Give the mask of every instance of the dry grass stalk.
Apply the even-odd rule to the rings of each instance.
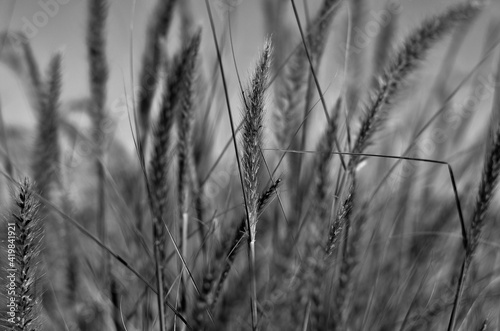
[[[361,78],[367,69],[355,58],[347,71],[350,87],[340,91],[339,101],[329,113],[323,97],[322,104],[328,123],[311,159],[306,145],[307,126],[299,128],[317,94],[323,95],[315,73],[325,48],[329,27],[341,1],[325,0],[304,35],[294,0],[291,12],[275,13],[290,4],[290,0],[267,1],[269,26],[273,16],[285,30],[286,15],[294,14],[303,42],[288,64],[275,90],[281,110],[274,134],[280,147],[295,150],[285,158],[285,176],[291,179],[283,192],[291,198],[270,213],[261,212],[275,196],[280,178],[264,191],[260,189],[259,167],[263,161],[263,116],[271,49],[267,44],[244,96],[242,131],[237,142],[226,81],[223,75],[233,140],[245,205],[245,216],[225,230],[226,215],[234,215],[241,201],[233,193],[233,176],[224,171],[224,182],[213,196],[208,184],[217,177],[219,158],[208,172],[204,165],[212,157],[215,129],[194,116],[199,103],[195,95],[206,91],[193,74],[203,73],[196,65],[201,36],[185,28],[181,33],[181,49],[168,64],[163,47],[174,12],[175,0],[159,2],[149,27],[139,80],[142,88],[138,101],[138,153],[148,192],[137,189],[137,170],[128,172],[122,164],[114,166],[115,158],[108,158],[109,178],[119,179],[116,184],[109,181],[108,189],[117,189],[107,202],[116,209],[114,197],[125,203],[116,217],[127,221],[131,214],[126,204],[140,205],[148,193],[153,236],[154,255],[141,231],[116,222],[119,229],[128,231],[122,248],[115,229],[109,229],[110,241],[104,244],[81,225],[94,218],[94,206],[86,206],[77,220],[66,219],[147,285],[146,289],[117,269],[113,269],[108,300],[92,285],[89,298],[81,298],[82,290],[95,274],[92,260],[85,254],[89,268],[82,268],[78,248],[89,248],[84,241],[74,246],[70,236],[60,246],[68,271],[44,300],[44,318],[51,322],[48,329],[64,329],[60,316],[83,330],[113,328],[111,304],[121,308],[113,310],[114,328],[120,330],[135,327],[164,330],[171,328],[205,330],[242,329],[252,324],[253,329],[331,329],[390,328],[399,325],[401,330],[428,328],[450,322],[450,331],[460,317],[465,325],[478,329],[496,299],[494,293],[487,293],[483,301],[477,288],[495,283],[495,263],[479,264],[477,270],[472,270],[472,261],[490,219],[488,213],[500,169],[500,129],[494,133],[487,155],[469,233],[457,291],[448,291],[447,272],[462,256],[441,265],[428,263],[445,255],[436,252],[455,219],[448,202],[432,190],[426,202],[411,188],[434,183],[439,177],[412,176],[377,195],[367,204],[358,206],[356,200],[364,198],[362,188],[386,169],[373,169],[369,161],[361,174],[360,156],[351,157],[350,167],[343,172],[332,158],[345,136],[339,121],[343,100],[353,109],[358,95],[365,94]],[[393,102],[430,48],[441,41],[446,32],[469,23],[479,10],[483,1],[468,1],[426,21],[407,38],[391,59],[387,60],[395,29],[393,14],[388,25],[380,24],[374,58],[377,80],[353,152],[363,153],[389,114]],[[47,160],[37,159],[37,168],[54,173],[42,193],[49,197],[55,182],[66,192],[58,170],[44,164],[59,164],[58,114],[60,91],[60,58],[52,61],[47,83],[38,76],[34,55],[19,48],[9,54],[16,74],[23,73],[37,89],[38,135],[47,148],[37,147],[36,155],[46,153]],[[107,14],[106,1],[89,0],[88,54],[91,94],[90,107],[95,149],[92,156],[102,161],[98,131],[107,120],[105,114],[107,73],[106,69],[104,27]],[[159,115],[152,131],[152,153],[146,168],[143,153],[149,131],[149,118],[156,88],[161,85]],[[366,26],[360,6],[366,0],[352,1],[353,27]],[[115,246],[140,259],[143,275],[110,247]],[[196,232],[190,221],[203,221],[201,209],[214,210],[213,229],[208,221]],[[183,2],[178,23],[193,24],[188,2]],[[141,222],[150,215],[145,208],[136,208],[134,217]],[[289,35],[283,33],[277,47],[283,56]],[[248,260],[238,261],[243,243],[248,243]],[[461,298],[468,277],[478,282]],[[497,261],[496,250],[490,250],[481,261]],[[365,263],[357,270],[361,247],[366,247]],[[394,144],[388,143],[384,152],[388,161],[394,153]],[[459,307],[473,302],[473,308],[463,318]],[[223,74],[223,59],[215,36],[218,64]],[[439,67],[453,78],[452,65],[442,62]],[[435,86],[443,97],[447,92],[443,78]],[[59,207],[49,199],[53,208],[72,215],[67,204]],[[31,60],[31,66],[18,67],[20,55]],[[199,98],[204,101],[217,94],[215,88]],[[240,263],[245,263],[242,272],[229,275]],[[159,70],[165,70],[165,81],[158,85]],[[451,306],[455,294],[451,321],[444,314]],[[157,292],[157,305],[151,305],[151,292]],[[179,228],[173,236],[169,226],[173,221]],[[451,58],[457,48],[452,46],[444,58]],[[173,305],[168,301],[176,290],[177,302]],[[167,234],[177,246],[167,247]],[[203,285],[199,291],[195,279],[202,279]],[[227,1],[219,5],[230,6],[239,3]],[[424,222],[414,221],[416,211]],[[179,141],[172,141],[174,127]],[[416,293],[409,301],[404,293]],[[63,307],[56,317],[54,307]],[[211,119],[207,112],[198,118]],[[363,47],[361,57],[371,50]],[[181,261],[176,268],[171,259]],[[478,80],[473,89],[485,82]],[[196,178],[203,172],[203,182]],[[91,313],[79,310],[82,305]],[[148,278],[157,281],[153,287]],[[440,210],[428,211],[438,205]]]
[[[500,172],[500,126],[499,124],[491,140],[489,150],[485,160],[475,208],[473,215],[469,236],[470,244],[468,248],[467,255],[471,258],[477,248],[486,216],[486,212],[489,206],[496,189]],[[496,109],[498,105],[495,105],[495,111],[499,111]]]

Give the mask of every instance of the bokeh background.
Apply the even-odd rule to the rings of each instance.
[[[63,101],[68,102],[88,96],[88,69],[85,46],[86,12],[86,0],[1,0],[0,5],[0,30],[12,32],[22,30],[30,32],[30,41],[41,69],[45,68],[52,54],[59,49],[64,51]],[[112,112],[118,123],[116,136],[131,141],[126,105],[119,101],[132,91],[131,74],[137,75],[144,46],[147,23],[155,2],[151,0],[111,0],[108,23],[108,56],[110,68],[110,78],[108,86],[108,107],[121,108]],[[277,0],[211,0],[214,8],[217,27],[220,33],[228,24],[228,15],[230,15],[236,62],[243,77],[246,77],[269,29],[265,27],[263,10],[264,2]],[[35,121],[26,93],[18,75],[14,73],[8,61],[0,63],[0,95],[4,118],[7,124],[23,125],[31,129]],[[500,17],[500,1],[494,0],[469,32],[458,56],[453,77],[461,77],[479,61],[486,28],[493,17]],[[457,0],[401,0],[401,13],[399,19],[399,33],[402,37],[425,16],[438,12]],[[207,75],[215,56],[204,0],[184,0],[181,4],[191,8],[193,21],[203,28],[203,51]],[[342,64],[341,51],[338,41],[329,43],[327,57],[336,61],[327,61],[330,65],[320,73],[323,85],[332,91],[342,85],[342,77],[339,73]],[[431,55],[420,75],[435,75],[448,43],[442,43]],[[303,20],[306,5],[309,12],[314,13],[321,0],[297,1]],[[236,83],[236,76],[228,46],[224,53],[229,80]],[[171,47],[175,48],[175,42],[181,38],[183,26],[176,20],[170,34]],[[285,8],[296,43],[300,42],[290,3]],[[347,12],[345,5],[339,18],[335,20],[333,28],[338,32],[344,32]],[[234,108],[238,110],[238,92],[236,84],[229,84]],[[373,11],[381,10],[386,0],[371,0]],[[47,12],[47,6],[53,8],[53,2],[58,4],[55,14],[49,12],[45,22],[40,12]],[[2,57],[5,61],[8,46],[4,41]],[[331,38],[339,38],[340,33],[334,33]]]

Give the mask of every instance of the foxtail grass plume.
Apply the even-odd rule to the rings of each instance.
[[[332,154],[335,150],[335,140],[338,133],[337,131],[339,115],[341,108],[342,102],[339,98],[331,114],[325,131],[320,138],[317,147],[318,154],[315,161],[314,167],[315,171],[314,172],[313,199],[315,206],[314,210],[321,221],[325,221],[330,210],[329,198],[328,193],[331,186],[331,176],[330,172],[331,166]]]
[[[108,66],[106,56],[106,49],[105,26],[109,6],[106,0],[92,0],[89,2],[88,15],[87,49],[90,68],[89,73],[90,81],[91,101],[90,114],[92,118],[94,126],[94,135],[101,133],[102,127],[102,123],[105,117],[106,90],[107,92],[106,84],[108,80]]]
[[[189,102],[182,98],[191,98],[190,91],[185,89],[191,88],[190,83],[184,80],[192,80],[193,72],[200,41],[200,33],[196,33],[191,39],[185,48],[175,57],[171,71],[167,74],[161,101],[160,112],[157,124],[153,131],[153,149],[148,173],[148,177],[152,212],[153,218],[153,234],[155,245],[155,262],[157,266],[157,281],[158,287],[162,287],[161,293],[167,293],[169,289],[167,282],[162,281],[166,269],[162,267],[166,262],[166,237],[164,221],[166,217],[166,198],[168,194],[168,174],[167,172],[169,160],[168,152],[170,144],[171,130],[175,121],[175,110],[182,100],[182,106],[190,108]],[[167,306],[163,299],[159,297],[160,310],[167,310]],[[162,324],[167,322],[162,319]],[[188,169],[185,170],[189,173]]]
[[[147,30],[146,39],[146,44],[142,59],[141,70],[139,76],[140,92],[137,102],[138,119],[140,131],[138,135],[140,139],[141,148],[145,151],[145,144],[149,131],[151,108],[159,77],[158,72],[161,65],[161,61],[162,53],[161,49],[162,39],[166,38],[171,24],[174,10],[177,0],[158,0]]]
[[[20,185],[19,192],[15,199],[15,202],[18,209],[12,215],[12,221],[15,225],[15,267],[10,269],[15,269],[15,300],[17,307],[13,330],[18,331],[28,331],[41,330],[40,326],[41,302],[40,291],[35,291],[35,284],[38,280],[38,260],[41,249],[41,243],[42,231],[41,220],[38,215],[39,204],[34,195],[32,183],[26,178]]]
[[[181,240],[180,245],[182,255],[187,257],[189,220],[189,211],[191,204],[193,183],[191,182],[193,165],[193,156],[192,135],[194,110],[193,99],[193,86],[201,35],[201,30],[198,30],[191,39],[187,49],[185,70],[181,82],[182,93],[180,105],[180,109],[177,113],[178,137],[177,151],[178,155],[178,199],[180,210],[180,226]],[[186,286],[188,275],[184,271],[181,281],[181,298],[178,308],[181,313],[186,309],[187,294]]]
[[[390,61],[386,70],[379,78],[379,84],[373,93],[370,102],[365,108],[365,113],[359,133],[353,149],[353,153],[362,153],[371,142],[373,134],[379,129],[384,122],[391,107],[391,105],[396,95],[402,88],[408,76],[417,69],[420,63],[425,57],[427,52],[433,45],[444,37],[449,32],[458,25],[469,22],[478,15],[483,6],[481,2],[469,2],[453,6],[444,13],[425,20],[420,27],[415,30],[408,36]],[[349,167],[354,168],[358,165],[360,158],[352,156]]]
[[[95,167],[97,184],[96,187],[96,202],[97,206],[96,225],[99,239],[105,244],[107,241],[106,210],[105,174],[104,157],[104,147],[106,143],[106,130],[105,126],[107,114],[105,110],[107,90],[106,85],[108,78],[108,66],[106,56],[105,24],[108,13],[108,4],[107,0],[92,0],[89,2],[88,15],[87,48],[90,68],[89,72],[91,97],[89,111],[92,122],[92,141],[95,152]],[[106,285],[110,278],[109,271],[109,257],[105,254],[102,260],[102,279]]]
[[[259,199],[258,186],[258,172],[262,158],[261,155],[265,94],[267,86],[267,80],[271,59],[271,42],[267,40],[248,89],[244,101],[245,107],[242,131],[241,141],[243,149],[242,164],[245,189],[244,188],[248,206],[248,216],[250,224],[250,232],[254,235],[256,226],[258,214],[258,203]]]
[[[194,34],[186,51],[186,65],[181,82],[182,87],[181,105],[180,110],[177,114],[178,129],[178,145],[177,149],[178,153],[179,171],[178,181],[179,203],[182,213],[187,213],[189,208],[189,195],[191,191],[191,175],[192,165],[189,164],[192,162],[192,136],[194,109],[193,100],[193,85],[195,77],[195,72],[201,35],[201,30]]]
[[[45,198],[49,198],[53,189],[59,182],[60,147],[59,142],[59,116],[60,98],[62,86],[61,77],[61,73],[62,53],[57,53],[52,57],[47,74],[47,81],[44,85],[43,92],[39,100],[40,106],[40,111],[37,123],[37,137],[33,157],[32,169],[38,192]]]
[[[284,74],[279,79],[279,84],[276,93],[276,100],[277,106],[276,110],[273,114],[275,125],[275,136],[277,143],[280,148],[287,148],[292,141],[294,131],[297,129],[301,119],[301,111],[305,100],[308,86],[308,75],[310,68],[304,47],[301,44],[289,60],[284,70]],[[306,38],[309,49],[314,65],[318,64],[324,50],[328,34],[329,28],[338,10],[340,3],[338,0],[324,0],[317,14],[308,27]]]
[[[183,50],[174,58],[172,68],[167,74],[166,77],[160,105],[160,112],[156,123],[153,127],[153,147],[148,174],[151,192],[153,197],[153,216],[159,220],[166,216],[166,199],[168,188],[168,178],[167,171],[169,159],[168,150],[171,143],[171,130],[175,122],[176,115],[175,111],[180,102],[183,101],[183,106],[189,107],[189,102],[183,98],[190,98],[191,92],[186,90],[190,83],[184,81],[193,75],[194,65],[200,41],[200,34],[196,33]],[[182,137],[185,133],[180,133]],[[183,141],[179,144],[185,144]]]
[[[252,291],[251,304],[252,328],[255,330],[258,324],[257,301],[257,290],[255,252],[255,244],[256,228],[259,215],[258,210],[259,197],[258,188],[258,173],[262,159],[262,139],[265,95],[271,60],[271,42],[267,40],[249,86],[244,94],[244,109],[241,143],[243,152],[241,164],[242,164],[243,192],[245,196],[245,204],[248,236],[248,251],[251,279],[251,287]]]
[[[469,236],[469,245],[467,253],[471,258],[477,248],[484,223],[486,212],[489,207],[497,186],[500,172],[500,124],[498,124],[496,130],[492,135],[485,160],[476,202],[476,204],[471,223],[471,228]],[[495,106],[498,110],[498,105]]]

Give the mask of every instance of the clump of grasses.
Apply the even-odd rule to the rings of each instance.
[[[189,205],[189,193],[190,189],[188,160],[191,156],[188,148],[190,136],[190,129],[191,96],[191,91],[197,54],[200,42],[200,31],[191,38],[189,42],[173,62],[172,72],[167,74],[159,116],[153,139],[153,152],[148,173],[149,187],[153,219],[153,237],[155,241],[154,249],[158,290],[159,310],[163,312],[161,324],[166,323],[165,310],[170,308],[165,302],[164,293],[168,293],[170,287],[163,280],[166,272],[165,265],[167,261],[165,222],[167,217],[166,200],[169,185],[167,172],[169,157],[168,153],[172,129],[176,116],[175,111],[181,101],[181,107],[179,117],[180,130],[188,130],[180,134],[179,179],[179,190],[183,196],[179,196],[183,220],[187,221]],[[187,232],[187,223],[183,225]]]
[[[207,55],[201,47],[202,30],[193,31],[196,13],[188,2],[166,1],[158,1],[149,21],[138,81],[140,86],[137,103],[136,144],[137,160],[117,151],[122,145],[103,145],[110,120],[106,112],[109,70],[106,55],[106,27],[108,0],[89,0],[86,42],[89,67],[90,99],[86,102],[91,128],[92,153],[88,167],[79,174],[61,168],[61,157],[66,145],[58,138],[66,116],[61,99],[62,54],[53,56],[45,80],[38,72],[38,64],[28,42],[19,49],[26,72],[35,95],[37,130],[31,166],[37,185],[25,180],[21,185],[15,220],[23,231],[16,244],[16,262],[20,267],[18,305],[23,309],[17,330],[68,329],[221,330],[324,330],[389,330],[450,329],[485,329],[499,323],[487,318],[495,308],[497,250],[480,244],[498,231],[488,210],[494,207],[494,196],[500,172],[500,125],[491,135],[475,203],[459,203],[471,186],[463,186],[465,171],[478,153],[460,152],[461,172],[452,171],[459,159],[443,156],[444,161],[404,157],[405,162],[436,163],[449,166],[456,205],[434,188],[441,179],[435,168],[393,184],[386,175],[371,198],[365,193],[387,168],[386,160],[398,159],[393,141],[407,135],[384,131],[383,125],[393,118],[394,104],[431,49],[444,42],[445,34],[456,31],[445,58],[453,60],[461,42],[460,33],[469,27],[484,5],[484,1],[466,1],[425,20],[400,42],[395,41],[397,13],[392,12],[390,21],[380,25],[374,48],[364,47],[355,54],[344,48],[346,58],[336,63],[327,46],[335,18],[347,12],[347,19],[336,23],[346,25],[348,47],[357,31],[372,24],[368,1],[358,0],[345,5],[339,0],[323,0],[315,13],[309,13],[310,5],[303,1],[308,28],[302,30],[299,1],[266,1],[265,6],[268,30],[278,29],[278,40],[267,40],[246,87],[241,89],[242,124],[232,122],[230,87],[224,72],[224,54],[219,44],[210,4],[206,0],[220,70],[231,127],[231,138],[222,149],[214,142],[225,132],[211,108],[218,107],[217,79],[208,92],[203,67]],[[35,185],[44,203],[44,231],[49,238],[44,253],[55,282],[39,282],[36,265],[41,243],[41,224],[34,192]],[[452,80],[455,61],[442,65],[425,108],[431,107],[436,93],[441,107],[451,109],[448,82]],[[462,221],[462,206],[472,207],[469,231],[463,231],[463,250],[449,259],[457,208]],[[98,183],[98,195],[87,192],[73,201],[65,176],[93,177]],[[342,85],[324,94],[322,59],[345,73]],[[111,259],[103,278],[93,262],[94,251],[70,227],[95,243]],[[451,137],[459,137],[461,143],[447,143],[434,150],[432,158],[464,143],[464,124],[450,128]],[[169,27],[177,22],[190,26],[180,32],[180,50],[170,53]],[[9,137],[2,147],[9,175],[18,171]],[[369,146],[383,133],[390,135],[384,142],[382,155],[365,154]],[[489,70],[487,59],[495,46],[491,30],[478,69]],[[287,16],[293,15],[302,41],[288,48],[294,30],[287,26]],[[308,116],[321,104],[326,120],[313,123]],[[55,220],[69,222],[57,233],[48,227]],[[479,98],[475,89],[484,84],[478,72],[470,93]],[[64,260],[68,267],[63,278],[54,260]],[[266,149],[269,131],[279,150]],[[79,204],[77,199],[98,198],[98,204]],[[448,281],[462,264],[457,283]],[[372,50],[373,70],[364,62]],[[418,115],[415,133],[427,117]],[[232,158],[236,161],[237,167],[220,165]],[[383,159],[376,167],[371,167],[370,158]],[[44,310],[36,308],[44,291]],[[232,55],[239,81],[237,52]],[[224,155],[232,141],[235,154]],[[96,236],[92,231],[96,220],[101,227]],[[383,9],[390,11],[394,3],[388,0]],[[249,257],[240,257],[245,243]],[[234,183],[234,175],[239,175],[241,188]],[[498,114],[498,90],[493,111]],[[229,30],[233,13],[227,12]],[[234,3],[217,3],[230,9]],[[54,240],[60,233],[66,241]],[[435,114],[422,131],[437,118]],[[152,110],[159,112],[151,121]]]

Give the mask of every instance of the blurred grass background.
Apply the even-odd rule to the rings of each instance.
[[[137,1],[134,12],[134,1],[110,1],[107,29],[107,55],[109,62],[110,79],[107,85],[108,97],[107,108],[112,118],[118,122],[115,138],[129,151],[129,156],[116,146],[108,151],[109,169],[121,183],[112,182],[109,187],[125,193],[112,205],[114,221],[125,219],[128,211],[120,211],[121,201],[138,192],[131,162],[133,146],[124,99],[125,94],[129,96],[138,84],[138,72],[145,45],[146,26],[156,1]],[[89,97],[87,52],[85,44],[87,0],[59,0],[57,13],[50,17],[43,13],[45,5],[58,0],[2,2],[3,28],[11,32],[22,30],[38,18],[47,16],[47,22],[31,33],[30,42],[40,68],[45,68],[56,49],[64,49],[61,114],[67,112],[73,102]],[[381,136],[377,138],[375,152],[395,155],[402,152],[413,128],[417,128],[441,106],[442,102],[480,60],[487,28],[492,20],[499,17],[500,3],[494,2],[472,26],[458,52],[456,63],[448,81],[437,89],[431,90],[437,74],[447,60],[445,54],[452,38],[448,37],[430,52],[425,65],[408,82],[409,87]],[[446,202],[452,200],[449,180],[444,170],[425,165],[417,167],[415,176],[402,179],[394,185],[394,190],[380,195],[383,201],[375,204],[377,230],[384,219],[384,230],[390,229],[392,217],[397,220],[404,212],[410,221],[401,236],[410,235],[416,246],[407,248],[412,257],[427,245],[420,240],[419,232],[427,230],[425,220],[432,219],[440,226],[441,217],[433,214]],[[265,23],[264,3],[277,0],[213,0],[217,29],[219,35],[231,25],[237,67],[242,77],[249,77],[258,51],[262,46],[265,35],[273,33]],[[4,39],[0,55],[2,79],[0,83],[0,96],[7,126],[14,125],[24,127],[11,137],[17,146],[23,141],[28,150],[34,136],[35,117],[19,74],[22,68],[15,71],[18,51],[15,44],[7,44]],[[433,150],[418,157],[446,160],[452,155],[466,151],[466,159],[451,162],[458,165],[460,175],[459,188],[470,193],[466,188],[476,186],[479,163],[483,152],[486,118],[489,114],[493,93],[488,93],[476,111],[473,122],[478,124],[468,131],[476,140],[466,136],[461,145],[449,137],[444,143],[432,142]],[[335,19],[319,76],[329,106],[333,105],[345,80],[342,70],[344,64],[342,43],[345,36],[347,13],[344,6]],[[399,45],[403,37],[425,17],[440,12],[455,1],[412,1],[401,1],[401,10],[395,43]],[[192,8],[192,20],[203,29],[201,52],[206,86],[210,86],[215,62],[215,54],[204,4],[202,0],[192,0],[181,3]],[[82,210],[92,210],[94,190],[86,174],[91,173],[90,165],[83,162],[83,167],[73,173],[68,190],[77,188],[80,199],[78,207]],[[229,81],[229,93],[236,116],[241,119],[241,100],[227,34],[223,59]],[[135,250],[129,246],[124,224],[113,221],[109,229],[110,240],[124,256],[134,256]],[[217,120],[217,143],[225,142],[230,136],[222,90],[218,81],[214,106],[223,117]],[[233,173],[233,179],[219,196],[213,193],[214,209],[232,211],[232,202],[241,196],[233,190],[235,177],[231,164],[226,174]],[[283,0],[290,38],[285,38],[289,50],[301,43],[289,1]],[[176,15],[168,40],[167,49],[170,56],[177,51],[185,33],[178,15]],[[380,168],[368,166],[359,177],[364,184],[372,184],[370,175],[378,180],[379,174],[386,171],[390,162],[379,159]],[[324,115],[320,106],[315,107],[310,125],[312,136],[316,137],[324,127]],[[304,23],[306,13],[315,13],[321,0],[309,1],[297,1]],[[13,162],[22,167],[28,167],[28,153],[21,148],[13,150]],[[450,225],[449,238],[439,244],[446,248],[449,242],[458,243],[455,237],[459,230],[457,223],[441,223]],[[464,87],[452,101],[458,105],[462,104],[470,92]],[[78,217],[85,226],[92,226],[92,214],[82,212]],[[381,245],[386,238],[397,239],[399,234],[389,235],[392,230],[384,233],[374,245]],[[386,1],[370,1],[369,5],[375,13],[382,8]],[[82,125],[88,125],[88,119],[76,112],[72,119]],[[464,194],[464,208],[472,210],[473,196]],[[78,249],[87,252],[99,252],[99,248],[85,244]],[[452,204],[441,211],[448,214],[443,219],[453,219]],[[362,92],[370,85],[370,77],[365,77],[361,87]],[[481,141],[481,149],[467,150],[476,141]],[[371,55],[374,39],[363,51]],[[273,99],[268,101],[269,114],[274,111]],[[364,71],[371,74],[369,56]],[[315,146],[315,139],[309,139],[307,149]],[[127,289],[129,283],[124,272],[121,276]],[[385,258],[375,250],[373,254],[384,262]],[[287,59],[278,57],[273,60],[280,64]],[[214,147],[213,154],[218,156],[221,150]],[[227,206],[221,202],[227,192]],[[489,75],[490,64],[482,74]],[[425,108],[427,98],[431,100],[429,107]],[[422,209],[414,204],[421,200]],[[370,263],[377,265],[379,260],[373,259]],[[266,122],[266,130],[274,126]],[[238,200],[233,204],[237,207],[242,202]],[[135,27],[131,36],[130,24]],[[416,222],[417,217],[421,217],[424,221]],[[283,195],[291,193],[284,188]],[[265,142],[265,148],[273,144]],[[449,108],[461,110],[460,106]],[[143,262],[139,257],[134,262]],[[403,209],[401,203],[409,208]]]

